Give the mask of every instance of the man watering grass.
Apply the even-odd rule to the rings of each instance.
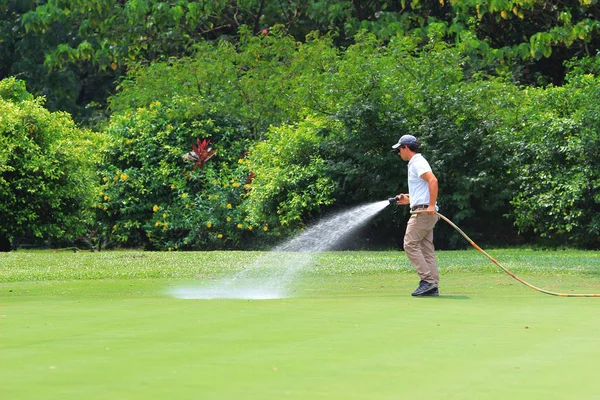
[[[409,259],[420,277],[419,287],[413,292],[411,296],[439,296],[438,284],[440,279],[433,244],[433,229],[440,217],[435,213],[438,209],[436,202],[438,194],[438,181],[426,159],[418,151],[420,142],[412,135],[405,135],[392,147],[403,160],[408,162],[408,194],[403,193],[396,196],[397,203],[403,205],[410,205],[412,214],[408,222],[404,238],[404,249]]]

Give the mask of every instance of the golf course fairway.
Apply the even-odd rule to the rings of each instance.
[[[491,269],[457,271],[443,275],[440,298],[414,298],[409,295],[417,283],[413,272],[390,272],[381,267],[378,272],[367,274],[308,274],[299,278],[290,297],[271,300],[183,300],[169,296],[168,290],[188,280],[159,278],[11,281],[0,284],[0,385],[3,399],[330,399],[401,399],[424,398],[457,399],[600,399],[600,382],[597,377],[600,354],[600,298],[562,298],[540,294]],[[598,292],[600,280],[596,274],[523,274],[539,285],[571,292]]]

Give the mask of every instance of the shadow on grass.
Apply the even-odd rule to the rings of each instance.
[[[440,299],[453,300],[470,300],[471,298],[469,296],[456,294],[441,294],[436,298]]]

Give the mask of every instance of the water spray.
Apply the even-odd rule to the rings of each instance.
[[[521,283],[530,288],[545,294],[562,297],[600,297],[600,294],[570,294],[553,292],[533,285],[527,282],[502,265],[479,246],[470,238],[456,225],[448,218],[436,211],[435,214],[445,221],[467,240],[472,246],[483,254],[496,265],[509,275]],[[390,204],[396,204],[401,197],[400,195],[389,199],[388,200]],[[428,211],[420,210],[411,212],[411,214],[416,214],[425,213]]]
[[[225,298],[234,299],[275,299],[287,297],[290,290],[291,283],[301,271],[313,264],[315,254],[333,249],[390,204],[385,200],[356,206],[348,210],[341,211],[319,221],[263,255],[234,275],[217,281],[210,285],[201,287],[189,286],[171,289],[169,294],[182,299],[221,299]]]

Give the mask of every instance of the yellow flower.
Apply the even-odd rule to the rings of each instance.
[[[128,175],[124,173],[120,175],[120,177],[122,180],[126,180],[128,179]]]
[[[153,211],[156,212],[159,210],[159,206],[158,205],[154,205],[153,207]]]
[[[170,252],[174,249],[171,247],[169,247],[168,250]]]
[[[186,193],[184,193],[180,196],[185,199],[186,198],[188,197],[188,194]]]
[[[156,227],[160,226],[161,224],[160,220],[159,222],[158,220],[155,224]]]
[[[189,209],[189,205],[187,203],[185,206],[186,209]]]
[[[114,225],[113,228],[113,230],[116,230],[117,229],[117,225]]]
[[[232,186],[236,188],[240,186],[240,183],[236,182],[237,183],[233,183]]]
[[[127,146],[128,145],[132,143],[132,140],[131,139],[127,139],[126,142]]]
[[[227,217],[226,219],[228,223],[229,222],[231,221],[231,217]]]
[[[248,230],[252,231],[253,229],[253,227],[252,226],[248,226]]]
[[[218,234],[217,236],[220,240],[221,238],[222,240],[223,236],[222,234]]]
[[[243,227],[244,226],[240,223],[238,223],[237,226],[238,229],[242,229]]]
[[[230,209],[232,208],[232,205],[231,204],[227,204],[227,208]]]
[[[215,195],[214,198],[217,199],[220,197],[217,195]]]
[[[208,222],[207,225],[208,228],[211,228],[212,226],[212,222]]]
[[[163,219],[166,219],[167,218],[167,214],[165,213],[163,213]]]
[[[267,232],[268,231],[268,227],[266,225],[263,229],[263,231]]]
[[[105,202],[106,201],[110,200],[110,197],[105,195],[104,198]]]
[[[184,245],[188,245],[188,242],[186,241],[184,241]]]
[[[173,183],[171,186],[171,189],[175,189],[175,185]]]
[[[239,159],[238,162],[240,164],[241,164],[245,161],[243,159]]]
[[[106,182],[108,181],[108,178],[107,177],[103,177],[103,181]]]

